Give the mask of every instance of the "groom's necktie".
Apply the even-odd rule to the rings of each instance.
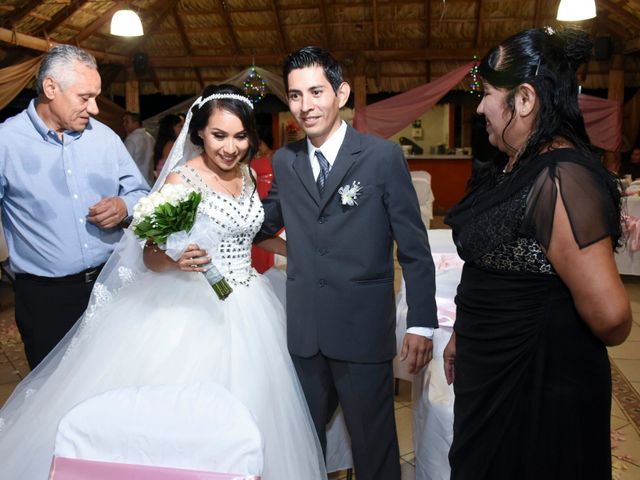
[[[320,150],[316,150],[315,155],[319,163],[320,169],[318,176],[316,180],[317,187],[321,197],[322,197],[327,177],[330,169],[330,165],[328,161],[325,157]]]

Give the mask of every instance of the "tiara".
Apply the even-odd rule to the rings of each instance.
[[[234,99],[243,102],[253,109],[253,103],[246,97],[238,94],[230,93],[215,93],[204,98],[200,97],[193,103],[200,109],[203,105],[212,100],[227,99]]]

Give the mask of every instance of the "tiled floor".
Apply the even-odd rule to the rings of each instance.
[[[634,313],[634,323],[630,337],[623,345],[610,349],[610,357],[615,367],[621,374],[622,390],[614,392],[611,416],[612,422],[612,450],[614,469],[614,480],[640,480],[640,277],[625,277],[624,281],[630,296]],[[9,396],[15,386],[29,371],[24,356],[21,342],[14,323],[12,290],[6,282],[0,280],[0,405]],[[412,409],[409,382],[400,381],[399,394],[396,398],[396,416],[398,428],[403,480],[415,480],[414,458],[411,427]],[[330,476],[331,480],[347,479],[346,472],[336,472]]]

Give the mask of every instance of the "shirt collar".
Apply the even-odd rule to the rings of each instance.
[[[347,129],[347,124],[343,119],[338,129],[319,147],[314,147],[309,138],[307,136],[307,146],[309,154],[309,158],[312,159],[315,157],[315,151],[320,150],[331,166],[333,165],[337,157],[340,148],[344,140]]]
[[[59,136],[55,130],[48,127],[37,113],[36,106],[38,99],[35,98],[31,100],[27,109],[27,114],[34,127],[44,140],[53,139],[60,143]],[[83,132],[69,131],[65,131],[63,135],[70,137],[71,140],[76,140],[81,137]],[[90,120],[85,130],[92,128]]]

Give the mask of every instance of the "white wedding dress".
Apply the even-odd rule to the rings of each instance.
[[[196,222],[210,216],[217,226],[221,244],[216,252],[207,252],[234,290],[225,301],[219,300],[202,273],[175,271],[163,273],[144,271],[134,278],[126,278],[125,287],[113,292],[97,282],[94,293],[101,300],[91,307],[52,355],[60,357],[29,375],[0,412],[0,478],[4,480],[46,480],[51,461],[58,420],[74,405],[96,394],[124,386],[155,384],[186,384],[203,381],[214,381],[225,387],[251,410],[255,417],[264,442],[263,480],[316,479],[326,478],[322,455],[304,397],[286,347],[285,314],[267,279],[256,273],[250,264],[251,242],[263,219],[262,205],[243,165],[244,189],[239,199],[211,191],[188,165],[183,165],[176,170],[193,187],[203,193]],[[123,270],[120,277],[127,277],[127,271]]]

